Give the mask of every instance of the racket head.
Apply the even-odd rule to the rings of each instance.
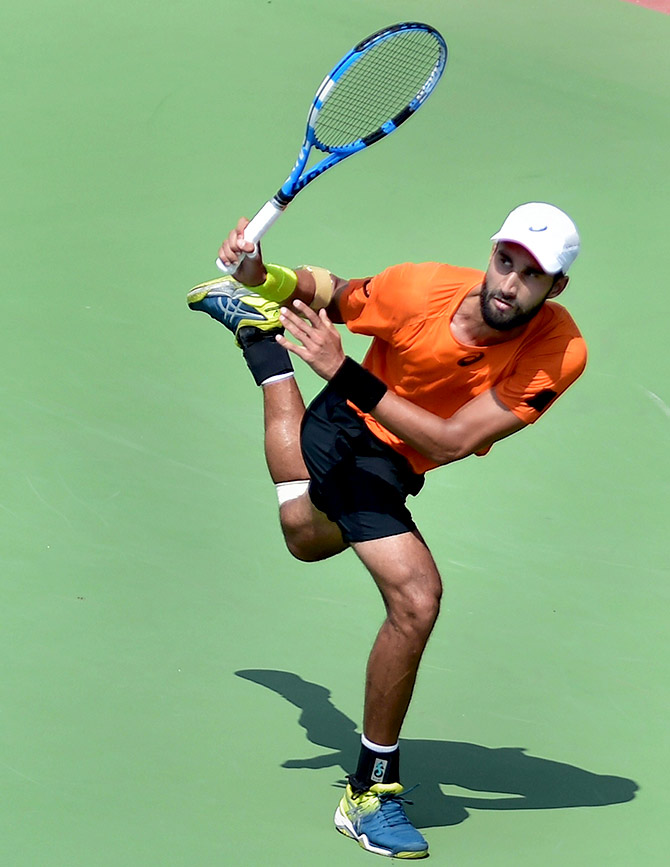
[[[344,156],[368,146],[394,131],[418,110],[435,88],[446,66],[448,51],[445,39],[435,28],[421,22],[403,22],[382,29],[363,40],[343,57],[319,86],[308,117],[306,140],[321,151]]]

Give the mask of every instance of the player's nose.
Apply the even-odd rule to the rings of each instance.
[[[518,275],[513,271],[512,271],[506,275],[501,282],[500,286],[500,290],[502,294],[508,297],[516,297],[518,289]]]

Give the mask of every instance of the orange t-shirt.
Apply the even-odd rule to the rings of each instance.
[[[381,379],[398,395],[443,418],[448,418],[474,397],[493,388],[498,399],[525,423],[533,423],[551,403],[578,378],[586,364],[586,345],[577,327],[565,308],[554,302],[546,302],[521,335],[508,341],[489,346],[465,345],[452,336],[450,324],[454,314],[467,294],[483,281],[483,271],[430,262],[419,264],[408,263],[391,267],[374,277],[363,280],[352,280],[340,299],[340,313],[350,331],[374,337],[362,365]],[[437,466],[385,428],[370,415],[361,413],[372,433],[407,458],[417,474]]]

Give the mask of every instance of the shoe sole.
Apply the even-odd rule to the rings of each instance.
[[[407,851],[395,853],[390,850],[373,845],[365,834],[357,834],[351,822],[341,810],[338,805],[334,818],[335,827],[337,831],[345,836],[355,840],[365,850],[382,856],[401,859],[420,859],[428,857],[429,853],[427,849],[418,851]]]
[[[214,291],[223,289],[224,287],[229,291],[223,291],[219,294],[226,295],[231,295],[236,291],[245,288],[240,283],[229,278],[217,279],[200,284],[192,288],[187,294],[187,302],[189,305],[198,302],[202,300]]]

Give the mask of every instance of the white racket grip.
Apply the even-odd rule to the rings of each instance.
[[[244,240],[253,242],[256,246],[257,243],[274,223],[283,212],[285,208],[276,203],[274,200],[269,200],[258,212],[252,219],[244,230]],[[216,263],[218,269],[224,273],[229,275],[234,274],[246,256],[255,257],[258,255],[256,247],[252,253],[245,254],[243,253],[234,267],[226,266],[219,257],[217,258]]]

